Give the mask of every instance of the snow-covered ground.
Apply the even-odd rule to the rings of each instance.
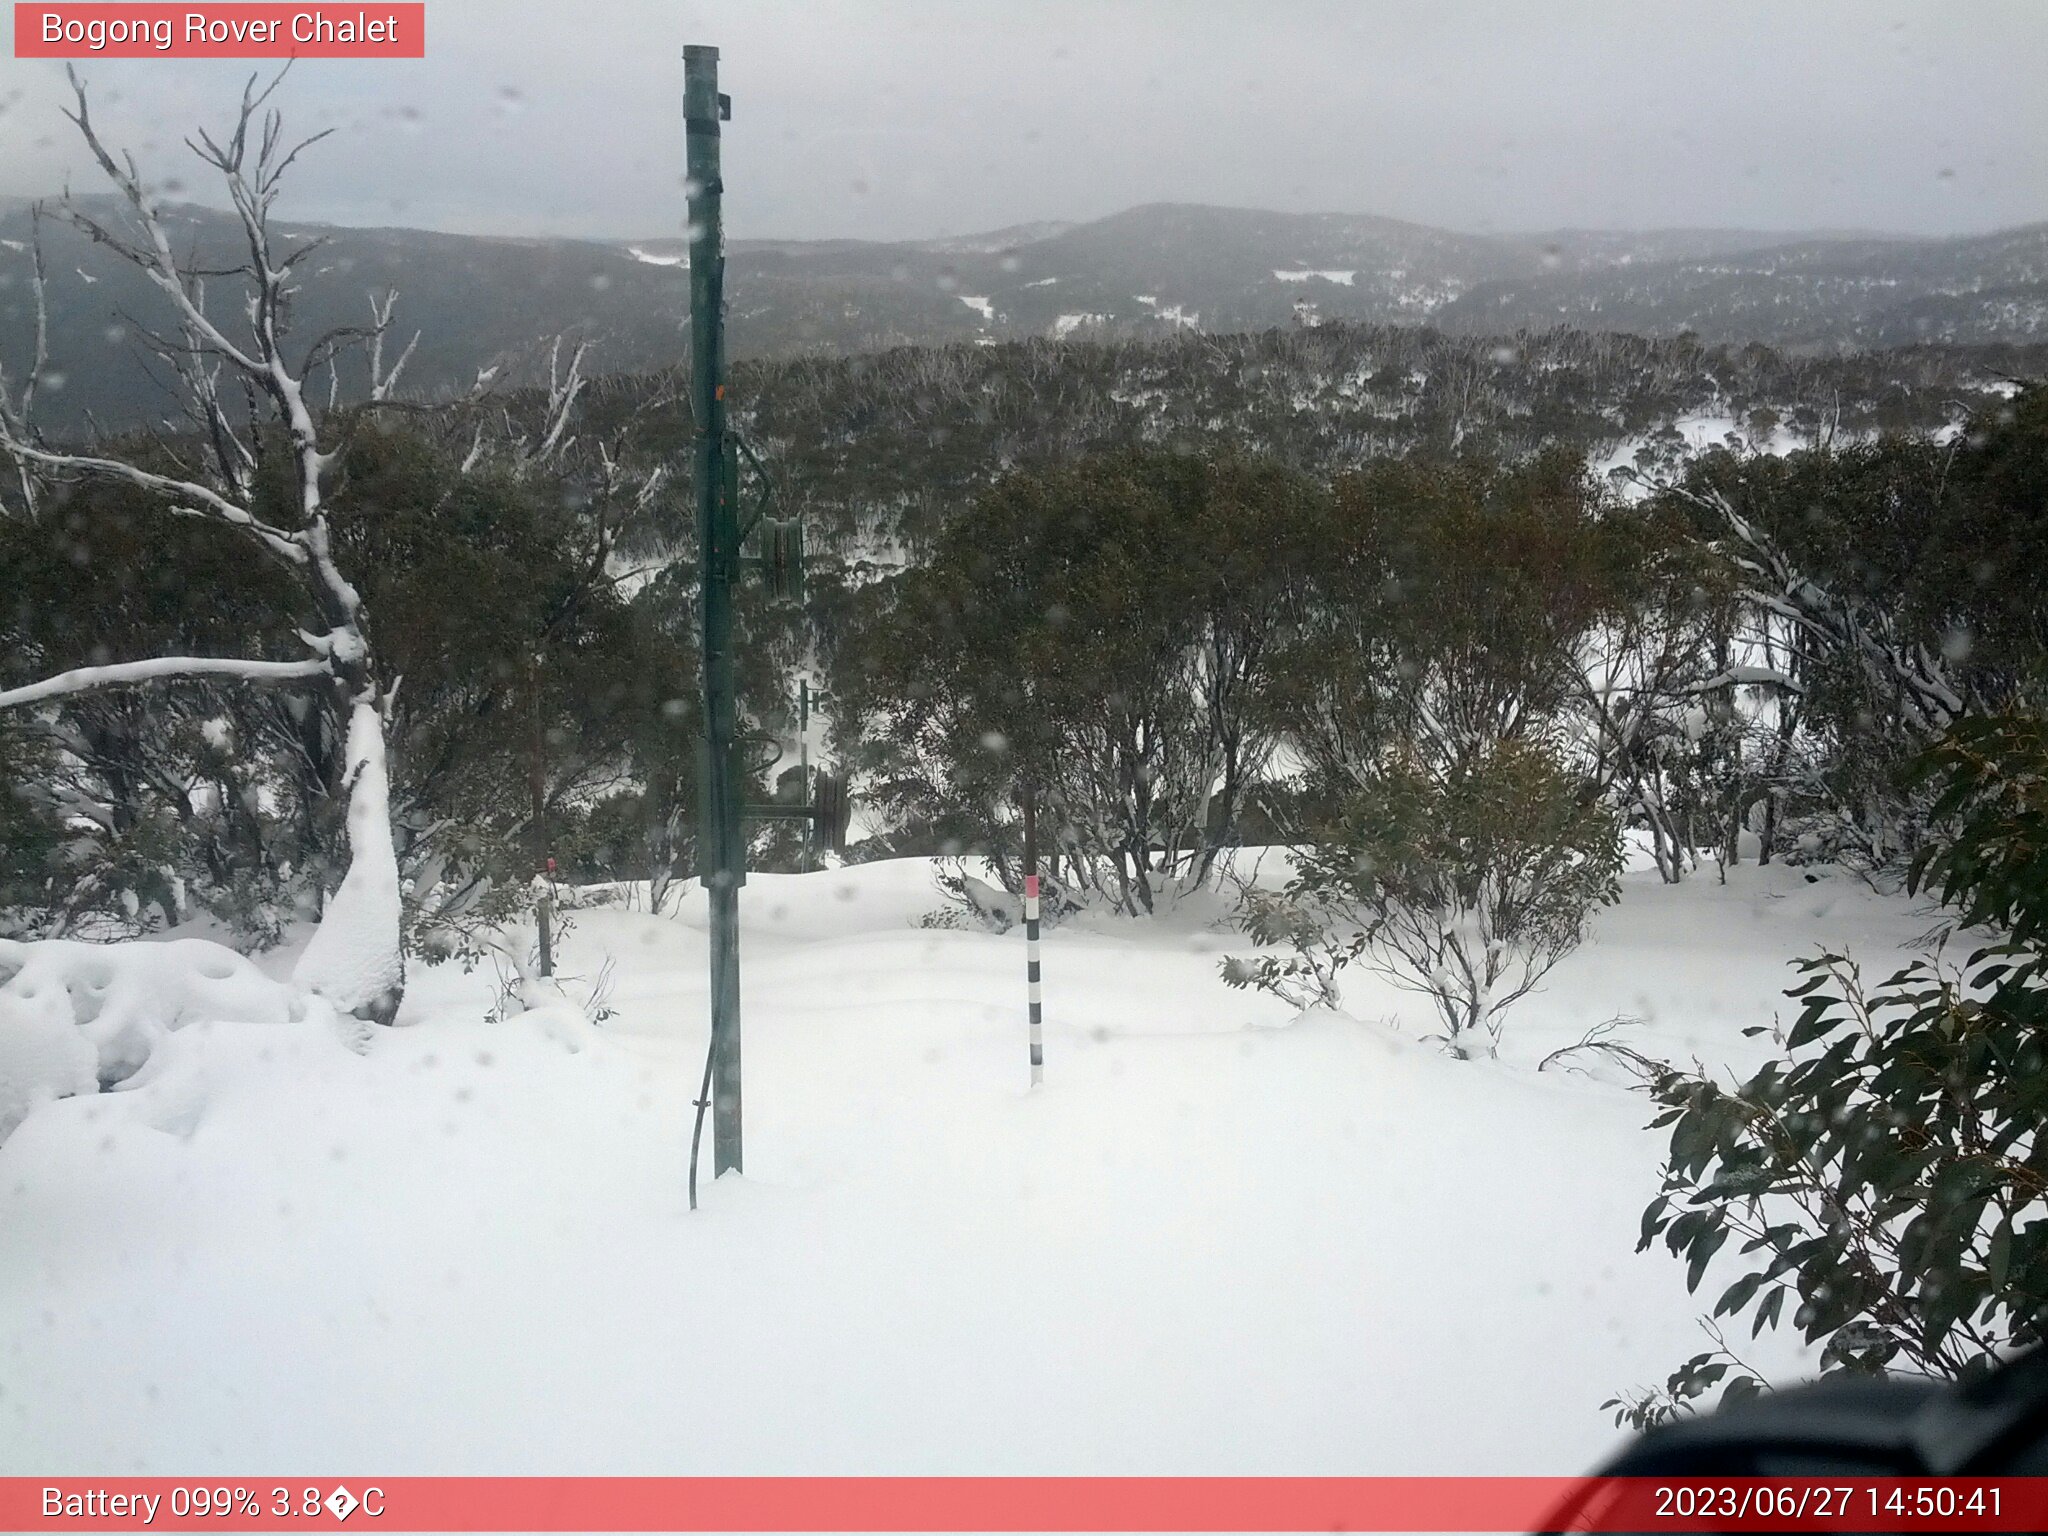
[[[1881,966],[1929,920],[1841,875],[1747,868],[1671,890],[1638,873],[1588,944],[1510,1018],[1501,1062],[1455,1063],[1425,1043],[1427,1008],[1360,973],[1347,982],[1346,1016],[1305,1016],[1220,983],[1218,958],[1245,947],[1209,906],[1151,923],[1074,922],[1046,938],[1047,1083],[1027,1092],[1022,936],[917,928],[939,901],[922,860],[799,876],[753,875],[743,897],[747,1177],[703,1183],[701,1211],[687,1212],[683,1176],[706,1029],[702,898],[672,918],[605,908],[574,912],[565,969],[590,978],[610,959],[616,1016],[594,1027],[567,1007],[484,1023],[492,979],[449,967],[416,973],[401,1024],[353,1051],[324,1022],[192,1024],[168,1037],[131,1089],[40,1106],[0,1148],[0,1474],[212,1473],[343,1467],[402,1473],[1562,1473],[1585,1468],[1617,1440],[1600,1400],[1657,1378],[1704,1345],[1675,1260],[1632,1252],[1662,1148],[1640,1094],[1533,1063],[1618,1012],[1645,1019],[1621,1038],[1654,1055],[1751,1064],[1768,1046],[1738,1033],[1784,1009],[1785,961],[1819,943],[1850,946]],[[1767,1371],[1796,1369],[1793,1341],[1765,1339],[1751,1355]]]
[[[1666,442],[1670,468],[1682,467],[1682,462],[1723,446],[1781,457],[1813,445],[1811,439],[1780,423],[1767,434],[1744,433],[1741,424],[1731,415],[1711,410],[1681,414],[1656,433],[1632,435],[1589,455],[1589,467],[1595,476],[1605,480],[1618,469],[1638,467],[1638,453],[1646,447],[1656,448],[1660,438]],[[1643,482],[1618,486],[1619,493],[1628,501],[1642,500],[1650,492]]]

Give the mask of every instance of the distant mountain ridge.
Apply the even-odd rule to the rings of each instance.
[[[1084,223],[1040,223],[923,242],[735,240],[726,253],[730,348],[736,357],[768,358],[1049,336],[1230,332],[1335,321],[1428,325],[1457,334],[1510,334],[1562,326],[1824,351],[1929,343],[2025,342],[2048,339],[2048,223],[1960,238],[1696,229],[1473,235],[1369,215],[1296,214],[1161,202]],[[325,234],[330,242],[305,270],[295,322],[305,337],[366,319],[370,292],[399,289],[398,326],[422,336],[406,382],[429,397],[465,387],[487,366],[509,379],[528,375],[540,340],[561,333],[590,341],[592,368],[630,372],[677,362],[687,353],[686,249],[682,240],[525,239],[284,223],[293,235]],[[153,294],[114,256],[60,223],[46,222],[53,386],[44,397],[50,425],[130,424],[161,414],[165,398],[140,360],[129,320],[157,317]],[[19,364],[33,338],[25,259],[29,204],[0,198],[0,357]],[[181,248],[226,257],[236,238],[228,216],[188,204],[168,210]],[[339,384],[345,398],[362,384],[345,369]]]

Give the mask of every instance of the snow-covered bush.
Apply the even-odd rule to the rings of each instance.
[[[1494,1054],[1504,1013],[1582,940],[1592,911],[1617,897],[1622,847],[1616,817],[1543,749],[1525,744],[1505,743],[1440,779],[1396,757],[1370,775],[1316,845],[1303,850],[1283,899],[1252,901],[1245,914],[1247,928],[1260,942],[1288,944],[1294,954],[1228,961],[1223,976],[1232,986],[1257,986],[1300,1004],[1333,1000],[1336,972],[1360,956],[1399,986],[1430,998],[1454,1055]]]
[[[958,861],[940,863],[933,880],[948,904],[925,917],[923,926],[938,928],[980,927],[998,933],[1008,932],[1024,922],[1024,898],[968,873]],[[1049,927],[1079,907],[1057,880],[1041,873],[1040,919]]]
[[[141,1068],[166,1034],[196,1021],[262,1022],[303,1020],[324,1006],[301,987],[273,981],[235,951],[202,939],[104,944],[59,940],[28,942],[0,939],[0,1137],[4,1137],[37,1102],[84,1093],[124,1080]]]
[[[1336,973],[1356,954],[1341,927],[1333,922],[1325,904],[1303,891],[1277,892],[1250,885],[1242,892],[1240,918],[1246,930],[1262,943],[1287,945],[1294,953],[1286,956],[1230,957],[1223,962],[1222,976],[1231,987],[1255,986],[1304,1011],[1320,1007],[1336,1007],[1342,996]]]

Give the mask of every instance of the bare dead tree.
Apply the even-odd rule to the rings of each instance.
[[[48,360],[48,315],[46,269],[40,231],[43,209],[38,203],[32,214],[29,246],[31,292],[36,316],[32,357],[18,387],[9,382],[4,360],[0,358],[0,441],[39,441],[32,424],[36,395]],[[21,515],[34,517],[37,506],[37,485],[28,463],[17,457],[14,462]],[[0,500],[0,516],[9,515],[5,502]]]
[[[397,871],[390,826],[384,725],[395,686],[380,679],[359,592],[338,566],[323,478],[336,456],[307,404],[305,380],[346,346],[368,341],[374,398],[388,395],[412,347],[387,371],[382,368],[382,338],[390,323],[394,299],[373,300],[371,326],[327,334],[295,363],[285,352],[296,270],[320,242],[281,245],[272,227],[271,211],[288,168],[325,133],[290,144],[270,98],[285,75],[282,71],[262,88],[250,77],[232,131],[220,140],[203,131],[186,144],[219,177],[239,221],[242,248],[231,266],[210,269],[174,253],[169,231],[132,155],[110,151],[92,121],[86,88],[73,72],[71,119],[125,206],[122,228],[96,217],[66,195],[61,216],[141,272],[160,296],[173,322],[166,331],[147,331],[148,344],[177,371],[183,408],[204,450],[199,466],[152,470],[121,456],[52,447],[34,432],[27,415],[43,344],[22,388],[0,414],[0,449],[23,479],[86,477],[128,484],[151,494],[167,512],[224,526],[295,578],[325,627],[299,633],[308,654],[296,661],[203,657],[157,657],[78,669],[0,693],[0,709],[27,707],[83,690],[201,677],[265,685],[326,679],[349,722],[345,749],[350,865],[296,971],[296,978],[349,1011],[388,1022],[403,990]],[[257,472],[265,439],[282,439],[292,467],[295,494],[290,520],[277,521],[258,505]],[[235,320],[209,301],[208,279],[224,280],[240,302]],[[221,398],[236,384],[248,409],[233,411]]]

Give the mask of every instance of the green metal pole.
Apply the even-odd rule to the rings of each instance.
[[[701,768],[700,860],[708,892],[712,1043],[714,1175],[742,1170],[741,1026],[738,941],[738,889],[745,876],[740,807],[733,771],[737,715],[732,630],[732,587],[738,559],[738,519],[725,432],[723,254],[721,215],[720,121],[729,114],[729,103],[717,92],[717,48],[693,45],[685,49],[685,100],[691,300],[691,401],[695,431],[693,464],[700,538],[704,726],[707,740]]]

